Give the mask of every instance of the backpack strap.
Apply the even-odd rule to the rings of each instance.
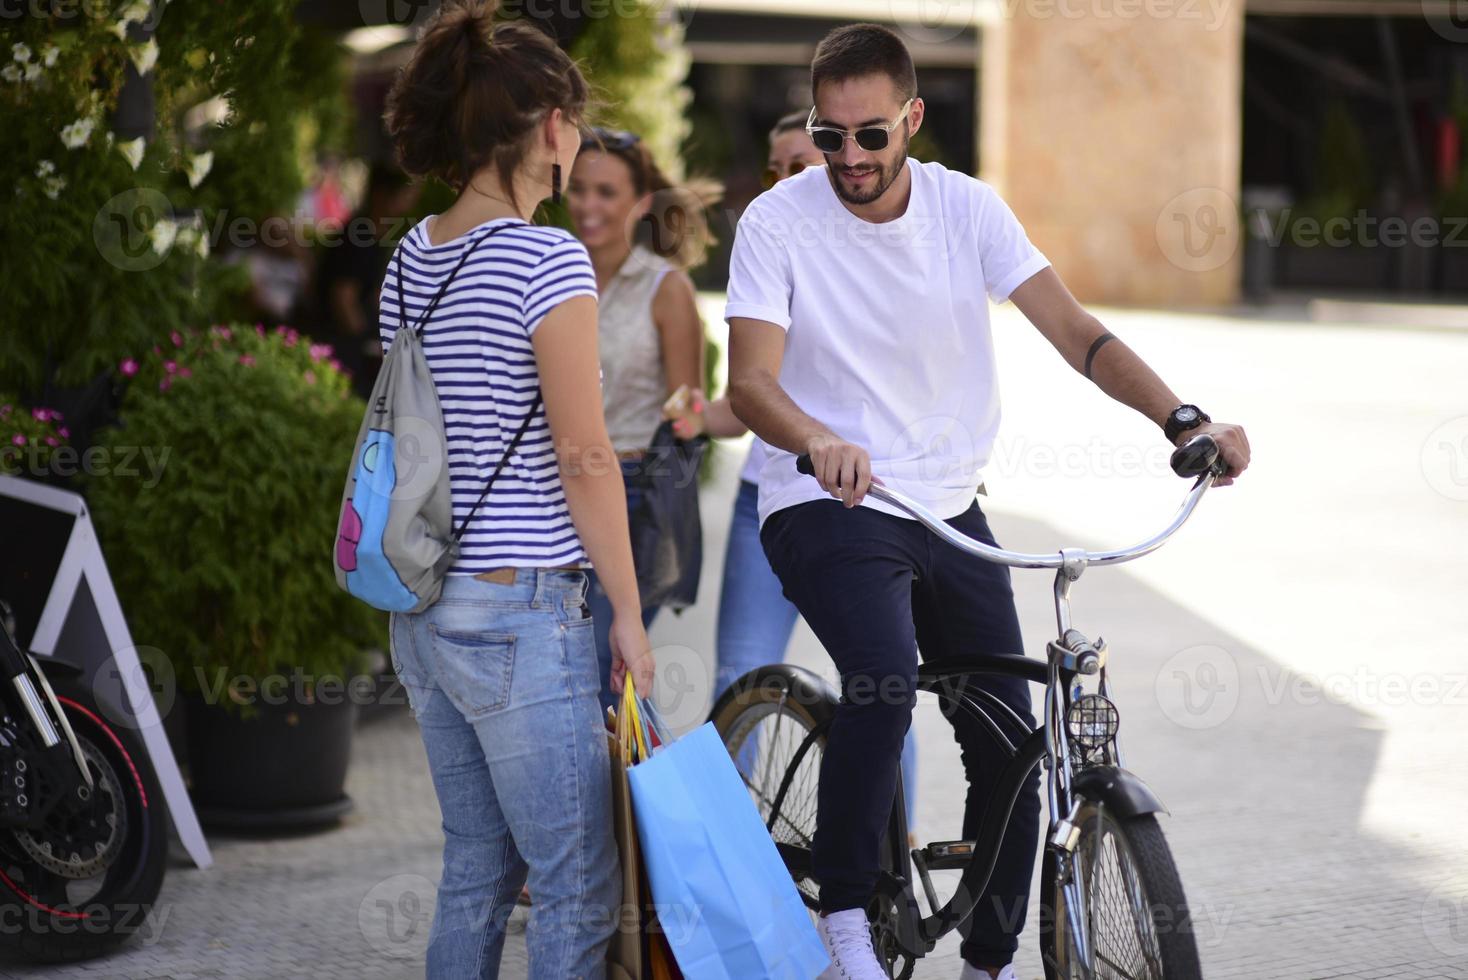
[[[505,228],[523,226],[524,221],[497,226],[467,247],[457,263],[448,275],[416,324],[411,328],[421,337],[422,330],[446,292],[449,285],[473,253],[490,238]],[[406,325],[407,313],[403,288],[402,260],[400,253],[397,258],[397,270],[396,283],[399,307],[399,329]]]
[[[537,388],[536,396],[530,408],[476,502],[450,538],[455,542],[460,540],[469,523],[486,498],[496,480],[518,445],[541,406],[541,394]],[[520,226],[523,222],[498,226],[468,246],[426,309],[423,315],[411,329],[421,337],[423,329],[453,279],[462,268],[471,254],[492,236],[505,228]],[[406,325],[407,312],[403,292],[401,260],[399,255],[396,281],[400,314],[399,329]]]
[[[459,540],[480,506],[486,498],[495,481],[515,450],[541,406],[541,395],[538,388],[536,397],[481,494],[451,538],[455,541]]]

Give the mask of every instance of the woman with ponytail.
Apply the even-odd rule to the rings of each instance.
[[[701,264],[712,240],[705,214],[723,196],[720,184],[700,178],[677,185],[667,178],[642,140],[636,134],[597,129],[585,137],[568,185],[568,209],[578,235],[590,255],[600,296],[599,335],[603,407],[611,440],[626,478],[629,505],[635,508],[641,491],[636,484],[643,460],[664,417],[664,405],[680,388],[690,392],[703,387],[705,336],[688,270]],[[615,703],[610,678],[615,660],[606,628],[610,620],[610,593],[593,574],[590,595],[603,680],[603,704]],[[697,434],[686,417],[702,407],[695,404],[682,410],[674,434],[687,439]],[[642,609],[643,625],[650,625],[659,608],[650,605]]]
[[[418,720],[443,818],[443,866],[427,953],[429,978],[496,977],[509,914],[526,879],[535,898],[527,933],[530,973],[535,978],[600,978],[620,899],[621,879],[611,823],[610,762],[598,694],[602,686],[585,592],[592,563],[610,606],[611,685],[619,690],[629,673],[642,693],[651,692],[654,665],[643,624],[631,554],[624,489],[605,424],[598,382],[596,275],[584,246],[564,230],[531,225],[530,217],[543,198],[558,199],[580,149],[589,88],[576,66],[548,37],[526,22],[494,22],[492,3],[445,4],[395,83],[388,101],[387,124],[406,172],[443,180],[459,192],[452,206],[412,228],[391,259],[381,296],[380,336],[387,349],[396,330],[423,322],[423,348],[442,404],[455,526],[465,519],[485,489],[436,603],[421,613],[391,615],[392,657]]]

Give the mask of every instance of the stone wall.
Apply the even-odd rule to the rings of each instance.
[[[980,175],[995,185],[1071,289],[1082,301],[1153,306],[1200,306],[1232,303],[1237,298],[1242,248],[1237,207],[1241,134],[1242,0],[1005,0],[1000,18],[984,27],[981,61]]]

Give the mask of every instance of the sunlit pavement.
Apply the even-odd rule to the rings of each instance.
[[[1468,856],[1459,816],[1468,810],[1468,569],[1468,333],[1100,311],[1103,320],[1147,359],[1184,399],[1248,428],[1256,462],[1239,485],[1210,494],[1192,522],[1163,550],[1128,567],[1089,570],[1075,588],[1075,624],[1110,641],[1126,760],[1171,808],[1164,820],[1192,906],[1208,978],[1468,977]],[[419,977],[441,841],[437,808],[412,720],[401,711],[360,730],[349,789],[359,807],[340,830],[280,840],[213,839],[217,866],[203,873],[176,862],[160,897],[161,932],[106,961],[58,970],[0,969],[4,977]],[[1166,470],[1167,448],[1151,425],[1103,398],[1065,367],[1022,318],[1006,306],[994,322],[1006,414],[984,501],[1001,544],[1021,550],[1128,544],[1163,524],[1187,487]],[[704,498],[706,565],[701,604],[679,617],[663,615],[652,631],[668,672],[660,698],[675,724],[692,727],[704,716],[724,538],[743,449],[729,445]],[[920,704],[916,719],[920,750],[917,836],[926,840],[957,837],[962,783],[951,730],[931,702]],[[1049,576],[1038,571],[1014,573],[1029,654],[1038,654],[1053,631]],[[949,937],[917,968],[916,977],[958,977],[957,938]],[[830,675],[824,653],[801,625],[791,659]],[[524,977],[523,923],[517,917],[501,975]],[[1025,979],[1041,977],[1033,928],[1022,937],[1018,964]],[[718,300],[704,297],[710,327],[718,327]]]

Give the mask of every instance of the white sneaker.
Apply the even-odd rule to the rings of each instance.
[[[976,967],[965,961],[961,973],[960,980],[991,980],[988,971]],[[1003,967],[994,980],[1017,980],[1017,975],[1014,970],[1012,964]]]
[[[836,912],[817,918],[817,929],[831,959],[831,964],[816,980],[888,980],[888,975],[877,959],[872,944],[869,924],[864,909],[856,908]]]

